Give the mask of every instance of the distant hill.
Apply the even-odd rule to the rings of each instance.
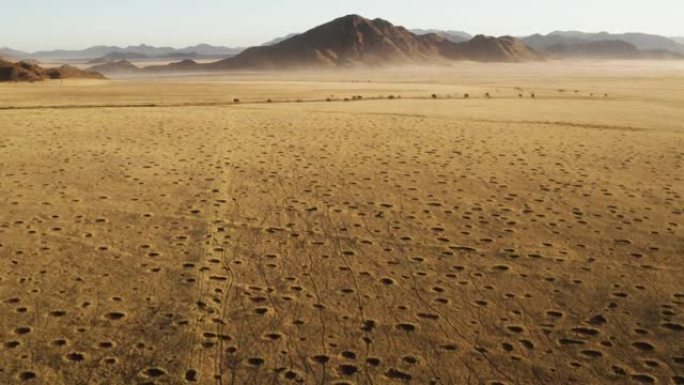
[[[399,64],[444,63],[449,60],[497,61],[514,62],[528,60],[537,60],[541,57],[518,40],[512,37],[494,38],[477,37],[469,42],[455,43],[438,34],[430,33],[423,35],[417,35],[400,26],[395,26],[389,22],[381,19],[370,20],[357,15],[347,15],[269,46],[250,47],[235,57],[202,66],[212,70],[249,69],[277,69],[299,67],[340,67],[358,65],[369,65],[373,66]]]
[[[641,50],[632,44],[618,40],[602,40],[598,41],[570,44],[558,44],[548,47],[545,52],[551,56],[557,58],[583,58],[606,59],[683,59],[684,55],[665,50]]]
[[[670,39],[680,44],[684,45],[684,37],[670,37]]]
[[[88,61],[89,64],[95,64],[115,62],[123,60],[133,60],[148,59],[149,56],[141,53],[127,52],[112,52],[101,57]]]
[[[13,49],[6,47],[2,47],[4,48],[0,48],[0,57],[4,57],[6,59],[2,59],[8,61],[18,60],[22,58],[25,58],[28,54],[25,52]]]
[[[520,40],[510,36],[499,37],[499,38],[481,35],[477,35],[472,39],[462,43],[447,45],[443,54],[448,57],[455,59],[469,60],[483,62],[517,62],[534,61],[542,59],[542,55],[532,50]]]
[[[176,50],[176,53],[181,54],[195,53],[199,56],[213,57],[214,56],[230,56],[238,54],[244,50],[244,48],[233,48],[222,46],[214,46],[206,44],[198,44],[200,45],[191,46],[184,48]]]
[[[111,52],[103,56],[90,60],[88,64],[114,63],[123,60],[129,61],[142,60],[157,60],[180,59],[197,59],[199,58],[212,59],[232,57],[243,50],[241,48],[231,49],[233,48],[219,47],[202,44],[195,46],[188,47],[181,49],[174,49],[172,52],[165,49],[160,50],[156,49],[147,50],[149,53],[136,52],[138,49],[127,49],[124,51]],[[157,53],[164,52],[161,54]]]
[[[612,34],[604,32],[596,33],[590,33],[575,31],[557,31],[546,35],[535,34],[522,39],[527,45],[537,50],[543,51],[554,45],[563,44],[569,45],[600,41],[622,41],[634,45],[637,49],[644,50],[664,50],[676,53],[684,54],[684,45],[673,40],[662,36],[640,33],[634,33]]]
[[[14,63],[0,60],[0,82],[15,81],[13,82],[24,81],[39,81],[47,78],[47,74],[45,70],[39,66],[24,62]]]
[[[635,58],[639,56],[641,51],[635,45],[619,40],[601,40],[603,41],[586,42],[571,44],[556,44],[551,46],[546,49],[548,53],[558,57],[580,57],[603,58]]]
[[[59,67],[47,69],[47,74],[50,79],[67,79],[71,78],[94,79],[106,79],[106,77],[100,73],[94,71],[88,70],[84,70],[68,65],[64,65]]]
[[[95,46],[80,50],[60,50],[42,51],[30,53],[6,48],[0,48],[0,55],[25,59],[69,60],[80,59],[95,59],[105,57],[109,55],[121,55],[113,58],[113,60],[132,59],[136,57],[165,58],[176,58],[201,56],[206,57],[229,57],[241,52],[243,48],[233,48],[203,44],[178,49],[170,47],[156,47],[143,44],[136,46],[121,47],[115,46]]]
[[[433,33],[441,36],[453,42],[458,43],[468,41],[474,37],[468,33],[460,31],[448,30],[426,29],[412,29],[409,31],[417,35],[424,35]]]
[[[170,73],[177,72],[200,71],[206,71],[203,66],[192,60],[187,59],[181,61],[163,65],[154,65],[141,68],[126,60],[121,60],[116,62],[112,62],[96,65],[89,68],[89,70],[99,72],[108,75],[121,76],[151,73]]]
[[[150,72],[165,72],[169,73],[176,72],[203,71],[204,69],[204,65],[201,65],[196,62],[192,60],[187,59],[181,61],[172,63],[165,65],[149,66],[141,69],[141,71]]]
[[[106,79],[103,75],[94,71],[82,70],[75,67],[66,65],[55,68],[43,68],[36,64],[25,62],[14,63],[0,60],[0,81],[6,82],[10,81],[14,82],[25,81],[41,81],[47,79],[87,78],[90,79]]]
[[[133,74],[139,71],[141,69],[130,62],[126,60],[121,60],[114,62],[110,62],[93,66],[89,68],[89,70],[101,73],[108,75],[118,75]]]

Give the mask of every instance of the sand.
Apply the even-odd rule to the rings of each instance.
[[[0,381],[4,384],[522,384],[684,384],[684,126],[684,64],[675,62],[552,62],[514,65],[463,64],[452,68],[306,73],[241,74],[109,81],[79,80],[0,85]],[[363,101],[343,101],[362,94]]]

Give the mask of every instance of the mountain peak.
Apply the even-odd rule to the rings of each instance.
[[[338,18],[299,34],[270,45],[249,48],[239,55],[207,65],[212,69],[260,68],[265,69],[272,69],[315,66],[334,67],[356,65],[372,65],[442,63],[454,59],[493,61],[512,61],[533,60],[539,57],[519,41],[513,38],[498,39],[481,35],[476,37],[471,44],[453,42],[439,34],[427,34],[417,35],[400,26],[395,26],[391,22],[378,18],[371,20],[355,14],[351,14]],[[485,45],[488,49],[480,49]]]
[[[366,18],[357,14],[349,14],[344,16],[343,16],[333,20],[332,22],[339,21],[347,21],[356,22],[358,23],[368,21]]]

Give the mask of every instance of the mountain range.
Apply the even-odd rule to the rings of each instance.
[[[669,38],[657,35],[638,33],[611,34],[606,32],[590,33],[574,31],[556,31],[545,35],[537,34],[522,38],[523,42],[534,49],[544,52],[550,50],[551,52],[566,51],[583,51],[582,47],[592,47],[595,49],[603,46],[607,48],[606,55],[611,51],[619,48],[617,43],[589,44],[599,42],[621,42],[628,43],[639,51],[643,51],[641,55],[636,51],[632,57],[645,56],[644,57],[661,55],[670,56],[684,55],[684,44],[681,44],[676,41]]]
[[[596,41],[577,42],[570,44],[559,43],[548,47],[543,51],[548,55],[557,58],[583,58],[606,59],[679,59],[684,58],[684,55],[665,50],[645,50],[637,48],[635,45],[619,40],[600,40]]]
[[[59,50],[28,53],[8,48],[0,48],[0,58],[7,61],[41,59],[85,59],[95,65],[91,69],[104,73],[119,73],[197,71],[285,69],[305,67],[330,68],[362,65],[379,66],[402,64],[446,64],[455,60],[466,60],[482,62],[518,62],[544,60],[548,57],[554,58],[577,57],[638,59],[645,58],[684,58],[684,38],[667,38],[662,36],[639,33],[612,34],[604,32],[592,33],[573,31],[557,31],[545,35],[537,34],[521,38],[508,36],[492,37],[482,35],[472,36],[465,32],[449,30],[419,29],[410,30],[381,19],[367,19],[358,15],[346,15],[301,33],[292,34],[246,49],[201,44],[180,49],[144,45],[123,47],[111,46],[96,46],[81,50]],[[140,68],[129,61],[157,59],[184,59],[175,63]],[[216,58],[221,60],[200,64],[190,59]]]
[[[224,57],[237,54],[243,50],[240,48],[232,48],[221,46],[214,46],[206,44],[201,44],[178,49],[170,47],[156,47],[142,44],[137,46],[117,47],[119,46],[95,46],[80,50],[63,50],[41,51],[31,53],[8,48],[0,48],[0,55],[20,59],[57,60],[90,59],[95,59],[105,57],[114,54],[121,55],[119,59],[129,54],[131,58],[166,58],[195,57],[199,56],[206,57]]]
[[[91,69],[107,73],[164,72],[195,71],[258,70],[304,68],[332,68],[356,66],[380,66],[404,64],[445,64],[454,60],[468,60],[484,62],[518,62],[545,59],[539,54],[514,37],[488,37],[480,35],[464,42],[456,43],[440,34],[434,33],[417,34],[382,19],[367,19],[358,15],[347,15],[299,34],[295,34],[267,45],[251,47],[232,57],[210,63],[202,64],[189,60],[169,64],[139,68],[125,60],[96,66]]]
[[[358,65],[370,65],[444,63],[451,60],[498,61],[511,62],[533,60],[542,60],[541,56],[531,50],[523,43],[512,37],[493,38],[480,35],[466,42],[456,43],[438,34],[432,33],[418,35],[382,19],[367,19],[358,15],[347,15],[281,41],[273,45],[252,47],[233,57],[203,65],[207,69],[219,70],[228,69],[265,69],[307,67],[342,67]]]
[[[629,33],[613,34],[605,32],[593,33],[574,31],[556,31],[545,35],[536,34],[520,38],[527,46],[556,58],[580,56],[599,58],[617,58],[628,59],[651,58],[680,58],[684,53],[684,37],[666,37],[658,35],[639,33]],[[435,34],[456,43],[466,42],[474,37],[468,33],[460,31],[431,29],[411,29],[410,32],[419,35]],[[286,36],[277,38],[263,44],[264,46],[274,45],[298,34],[290,34]]]

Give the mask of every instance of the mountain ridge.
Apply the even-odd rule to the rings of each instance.
[[[479,38],[473,43],[455,43],[435,33],[419,35],[413,33],[401,26],[396,26],[385,20],[378,18],[371,20],[355,14],[351,14],[335,19],[272,45],[251,47],[234,57],[205,65],[209,69],[219,70],[232,69],[268,69],[302,67],[342,67],[358,65],[368,65],[445,63],[451,60],[508,61],[540,60],[541,56],[531,50],[518,40],[512,37],[498,38]]]
[[[0,60],[0,82],[13,82],[26,81],[31,82],[49,79],[65,79],[70,78],[93,79],[107,79],[100,73],[89,70],[84,70],[68,65],[63,65],[59,67],[49,68],[44,68],[36,64],[23,61],[14,63],[8,61]]]
[[[600,41],[610,41],[619,40],[633,45],[641,50],[666,50],[675,53],[684,54],[684,45],[664,36],[642,33],[620,33],[616,34],[605,32],[594,33],[577,31],[554,31],[545,35],[539,34],[531,35],[520,39],[532,48],[542,51],[553,45],[560,44],[576,44]]]
[[[467,41],[473,38],[474,36],[466,32],[453,30],[426,29],[410,29],[411,32],[417,35],[424,35],[433,33],[441,36],[453,42],[458,43]]]
[[[167,57],[175,55],[177,57],[193,53],[199,56],[227,56],[234,55],[242,51],[242,48],[232,48],[224,46],[215,46],[204,43],[181,48],[165,47],[158,47],[142,44],[135,46],[130,45],[125,47],[116,46],[100,45],[92,46],[84,49],[68,50],[62,49],[27,52],[6,47],[0,48],[0,55],[21,59],[49,59],[53,60],[82,59],[97,59],[112,54],[131,54],[144,55],[148,57]]]

